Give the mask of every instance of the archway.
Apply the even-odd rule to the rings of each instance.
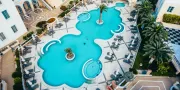
[[[23,4],[23,6],[26,12],[28,11],[32,11],[32,9],[29,2],[27,1],[26,0]]]
[[[17,9],[20,15],[24,15],[22,8],[20,6],[16,5],[16,9]]]

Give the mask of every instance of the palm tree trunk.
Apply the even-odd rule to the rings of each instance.
[[[86,5],[84,0],[83,0],[83,4],[86,9],[88,10],[87,6]]]
[[[102,21],[102,13],[100,13],[99,22],[100,24]]]
[[[67,22],[65,22],[67,32],[68,34]]]

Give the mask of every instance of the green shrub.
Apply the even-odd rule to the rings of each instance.
[[[64,17],[65,15],[66,14],[70,12],[70,10],[67,10],[63,12],[57,17]]]
[[[36,31],[38,35],[42,34],[43,30],[44,29],[37,29]]]
[[[70,1],[69,4],[73,4],[74,1]]]
[[[44,29],[45,29],[47,25],[47,21],[41,21],[37,23],[36,26],[37,27]]]
[[[76,5],[79,1],[80,0],[75,0]]]
[[[28,40],[32,35],[34,32],[32,31],[33,32],[29,32],[27,35],[23,36],[24,41],[25,40]]]
[[[138,74],[137,70],[134,68],[130,68],[129,71],[132,72],[134,73],[132,74]]]
[[[60,9],[64,11],[68,10],[67,9],[67,7],[65,6],[61,6]]]
[[[22,81],[20,77],[16,77],[15,79],[14,77],[14,82],[15,84],[23,82]]]
[[[28,38],[31,37],[34,32],[32,31],[33,32],[29,32],[27,35]]]
[[[179,24],[180,26],[180,16],[173,14],[164,14],[163,17],[163,22],[175,24]]]
[[[19,50],[17,49],[16,48],[15,55],[18,59],[19,57]]]
[[[22,83],[21,81],[21,83],[17,83],[13,85],[13,90],[23,90]]]
[[[13,78],[19,77],[23,77],[22,76],[21,72],[15,71],[12,75]]]
[[[23,36],[23,40],[27,40],[27,36]]]
[[[74,5],[73,4],[69,4],[68,7],[70,10]],[[66,9],[66,11],[67,11],[67,10]]]

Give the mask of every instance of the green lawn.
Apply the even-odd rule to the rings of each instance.
[[[144,53],[138,52],[136,58],[133,68],[136,69],[148,69],[149,63],[148,65],[149,61],[149,58],[148,57],[144,57],[143,54]],[[142,66],[140,66],[140,63],[142,63]]]

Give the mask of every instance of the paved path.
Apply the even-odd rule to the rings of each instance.
[[[7,84],[7,88],[8,86],[7,90],[13,90],[13,86],[14,82],[12,76],[12,74],[15,70],[15,63],[14,58],[15,60],[13,53],[10,51],[8,52],[7,53],[3,55],[3,57],[1,61],[3,62],[1,62],[2,64],[1,63],[2,70],[1,77]]]
[[[158,77],[154,76],[145,76],[147,77],[143,76],[140,76],[136,77],[134,81],[133,81],[127,86],[127,90],[169,90],[170,88],[173,84],[175,82],[178,80],[180,79],[178,78],[171,77],[173,78],[166,77],[162,77],[158,76],[160,77],[156,76]]]

